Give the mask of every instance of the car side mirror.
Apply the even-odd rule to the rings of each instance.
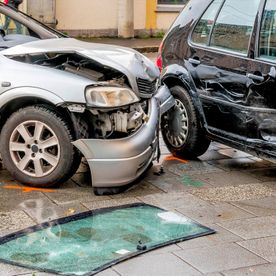
[[[271,78],[276,79],[276,71],[275,67],[271,67],[270,72],[268,74]]]

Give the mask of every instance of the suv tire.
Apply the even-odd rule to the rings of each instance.
[[[4,165],[14,178],[21,182],[30,186],[41,187],[51,187],[67,180],[73,174],[72,170],[76,171],[80,162],[80,155],[72,144],[73,138],[72,134],[67,122],[56,112],[41,106],[34,106],[21,109],[11,115],[5,124],[1,132],[0,141],[0,149]]]
[[[176,100],[175,106],[172,108],[162,116],[161,121],[162,136],[166,145],[172,154],[181,158],[194,159],[199,156],[206,152],[210,144],[210,142],[206,137],[202,128],[193,102],[189,94],[183,87],[179,86],[175,86],[169,89]]]

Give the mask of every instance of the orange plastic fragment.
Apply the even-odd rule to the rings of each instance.
[[[181,159],[176,157],[172,155],[168,155],[170,156],[166,156],[164,160],[167,161],[178,161],[182,163],[186,164],[189,162],[187,160]]]
[[[29,193],[35,191],[50,193],[52,192],[56,192],[56,190],[50,189],[37,188],[29,187],[11,186],[13,185],[9,186],[10,185],[6,186],[3,186],[0,188],[9,189],[22,190],[23,193]]]

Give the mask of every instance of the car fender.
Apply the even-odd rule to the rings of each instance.
[[[59,105],[65,102],[64,101],[64,100],[57,95],[50,91],[39,88],[33,87],[18,87],[5,91],[4,93],[0,94],[0,108],[4,106],[11,101],[16,99],[29,97],[32,98],[39,98],[45,101],[47,101],[53,104],[54,105]]]
[[[177,64],[171,64],[173,65],[169,65],[162,70],[161,77],[161,84],[165,84],[170,87],[172,87],[172,85],[170,85],[170,81],[174,79],[175,79],[174,83],[179,84],[185,88],[191,97],[194,104],[198,112],[202,127],[203,127],[207,130],[207,124],[205,116],[201,102],[195,85],[193,79],[190,74],[186,68]]]
[[[180,80],[191,95],[192,97],[196,97],[198,95],[193,91],[196,91],[194,82],[190,74],[186,68],[177,64],[171,64],[173,65],[169,65],[162,70],[161,77],[161,81],[166,84],[166,80],[169,78],[176,78]]]

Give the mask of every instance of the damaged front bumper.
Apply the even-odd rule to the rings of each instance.
[[[155,155],[158,143],[158,127],[160,115],[170,109],[174,104],[174,100],[168,88],[165,85],[160,87],[155,96],[150,99],[149,110],[149,120],[135,133],[128,137],[120,139],[108,139],[104,140],[98,139],[80,139],[72,143],[83,153],[90,167],[92,182],[92,187],[99,188],[120,187],[132,182],[140,176],[147,168],[152,161]]]

